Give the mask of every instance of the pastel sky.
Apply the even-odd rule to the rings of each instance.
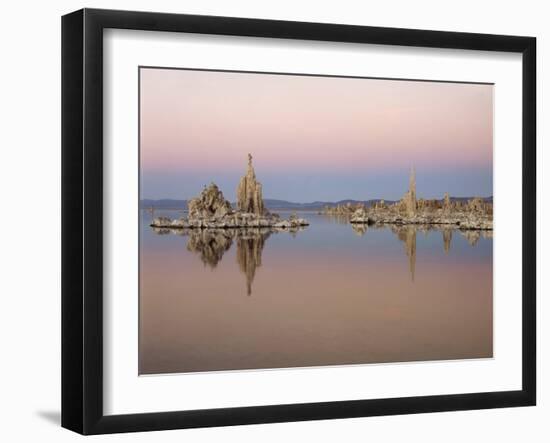
[[[263,185],[264,197],[300,202],[333,201],[349,198],[364,200],[374,198],[397,199],[407,190],[409,169],[414,166],[417,174],[417,195],[427,198],[441,198],[446,191],[453,196],[492,196],[493,126],[493,85],[370,79],[366,79],[142,68],[140,72],[140,126],[141,198],[187,199],[197,195],[205,184],[215,181],[228,199],[234,201],[239,178],[246,172],[247,154],[252,152],[257,178]]]

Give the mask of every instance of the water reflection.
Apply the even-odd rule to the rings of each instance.
[[[362,236],[367,232],[368,226],[367,224],[351,224],[353,230],[358,236]]]
[[[453,232],[451,229],[443,229],[442,232],[444,251],[447,255],[448,254],[450,250]]]
[[[237,243],[236,256],[240,271],[246,276],[247,295],[251,295],[252,291],[252,285],[255,275],[257,267],[261,266],[262,252],[265,246],[265,242],[272,232],[269,231],[265,232],[244,233],[244,235],[238,234],[236,240]]]
[[[233,244],[236,243],[236,259],[239,270],[245,276],[247,296],[252,294],[252,287],[257,269],[262,263],[262,253],[268,238],[274,233],[284,232],[294,236],[305,228],[245,228],[223,229],[183,229],[151,228],[157,235],[175,234],[181,236],[188,237],[187,250],[198,255],[202,263],[212,269],[216,268],[226,252],[230,250]],[[459,232],[473,248],[477,245],[481,237],[492,239],[493,235],[492,231],[467,230],[461,231],[452,226],[440,225],[383,225],[349,224],[349,217],[329,217],[334,223],[342,224],[348,219],[347,225],[351,226],[355,234],[362,236],[366,235],[369,230],[389,229],[403,245],[403,249],[408,261],[408,265],[411,281],[415,282],[417,243],[417,232],[427,234],[437,231],[441,233],[443,251],[448,255],[451,249],[454,232]]]
[[[409,264],[409,270],[413,283],[415,278],[416,262],[416,236],[417,232],[421,232],[426,235],[433,231],[438,231],[442,233],[443,248],[444,252],[448,255],[450,250],[454,231],[457,231],[466,238],[471,247],[476,246],[480,238],[493,239],[493,231],[469,230],[459,230],[454,227],[442,225],[424,225],[420,224],[414,225],[373,225],[367,226],[367,224],[351,224],[352,229],[357,235],[362,236],[366,234],[369,229],[390,229],[403,244],[405,253],[408,258]]]
[[[392,226],[392,231],[396,234],[398,238],[404,245],[404,249],[409,261],[409,269],[411,276],[411,281],[415,282],[414,281],[416,264],[416,227],[411,225],[403,227]]]
[[[221,260],[225,252],[229,250],[233,242],[234,233],[223,230],[195,230],[188,233],[189,239],[187,245],[187,250],[198,255],[203,263],[213,269],[216,267]]]
[[[325,214],[321,214],[324,218],[324,219],[335,224],[348,225],[350,224],[351,215],[341,214],[331,214],[329,215]]]
[[[245,228],[223,229],[182,229],[152,228],[154,232],[160,235],[165,235],[170,233],[188,237],[187,250],[198,255],[202,263],[214,269],[222,259],[225,253],[229,251],[234,242],[236,243],[236,260],[239,268],[246,278],[246,287],[247,295],[252,295],[252,284],[254,280],[257,268],[261,266],[262,260],[262,254],[266,241],[271,234],[285,232],[294,236],[300,231],[304,230],[303,226],[296,228]]]
[[[489,358],[493,356],[493,245],[491,232],[457,230],[450,226],[401,226],[353,225],[316,214],[306,214],[312,225],[301,232],[268,229],[238,230],[154,230],[149,226],[150,216],[144,211],[140,228],[140,374],[153,374],[374,363]],[[174,211],[158,213],[174,218]]]

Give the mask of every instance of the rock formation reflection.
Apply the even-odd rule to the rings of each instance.
[[[450,250],[453,232],[453,230],[448,228],[445,228],[441,230],[443,239],[444,250],[446,254],[448,254]]]
[[[236,240],[237,245],[236,250],[236,258],[240,270],[246,277],[247,296],[252,294],[252,284],[255,276],[256,270],[261,265],[262,259],[262,254],[267,238],[271,235],[271,231],[265,230],[263,230],[268,232],[261,232],[245,233],[237,235]]]
[[[359,236],[363,236],[371,229],[388,229],[392,231],[403,244],[405,253],[409,262],[409,270],[413,283],[415,278],[416,264],[416,240],[417,232],[424,232],[427,236],[430,232],[437,231],[441,232],[443,244],[443,250],[447,255],[450,251],[454,232],[458,232],[466,239],[470,246],[475,247],[478,243],[480,238],[493,239],[493,231],[483,230],[459,230],[448,226],[428,225],[423,224],[411,225],[397,225],[399,224],[380,226],[376,225],[358,224],[351,224],[353,231]]]
[[[226,251],[230,249],[236,234],[224,229],[197,229],[188,231],[189,239],[187,245],[187,250],[194,253],[198,254],[203,264],[207,265],[212,269],[216,267],[221,260]]]
[[[275,233],[285,233],[294,236],[305,228],[300,227],[286,228],[259,227],[257,228],[212,228],[186,229],[153,228],[153,231],[159,235],[171,234],[188,237],[187,250],[199,256],[202,263],[212,269],[216,268],[227,251],[235,244],[236,263],[240,271],[245,276],[247,296],[252,294],[252,288],[258,267],[262,266],[262,254],[268,238]],[[472,247],[476,246],[481,238],[493,239],[493,231],[483,230],[460,230],[444,225],[428,225],[424,224],[408,225],[397,224],[389,225],[350,224],[356,235],[362,236],[372,229],[378,230],[387,229],[393,233],[402,244],[408,261],[408,265],[411,282],[415,281],[416,271],[417,231],[428,235],[432,232],[437,231],[441,233],[443,251],[446,255],[450,253],[454,233],[460,233]]]
[[[245,275],[247,296],[252,294],[252,286],[256,273],[257,268],[262,265],[262,253],[267,239],[274,233],[289,233],[294,236],[304,228],[297,227],[293,228],[247,228],[205,229],[183,229],[153,228],[153,231],[159,235],[173,234],[188,237],[187,250],[196,254],[200,257],[201,262],[212,269],[216,268],[226,252],[230,250],[232,244],[236,243],[236,262],[241,272]]]
[[[399,240],[403,242],[405,251],[409,261],[409,269],[411,276],[411,281],[415,282],[414,281],[415,277],[416,259],[416,235],[417,229],[413,226],[408,225],[406,226],[392,226],[391,229],[397,236]]]
[[[362,236],[367,232],[368,226],[367,224],[353,224],[351,225],[353,230],[358,236]]]
[[[478,231],[466,231],[461,234],[467,239],[467,240],[470,245],[472,246],[476,246],[482,234]]]

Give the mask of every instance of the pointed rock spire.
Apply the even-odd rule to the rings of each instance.
[[[240,211],[248,213],[252,213],[258,215],[263,215],[265,212],[262,191],[262,185],[256,179],[255,172],[252,163],[252,156],[249,152],[248,157],[248,166],[246,175],[241,178],[237,190],[237,206]]]
[[[449,213],[451,210],[451,201],[448,193],[447,192],[444,194],[443,205],[443,210],[446,212],[444,213]]]
[[[409,183],[409,190],[415,197],[416,199],[416,177],[414,165],[411,169]]]
[[[412,217],[416,215],[418,206],[416,196],[416,185],[415,170],[412,166],[409,181],[409,190],[405,194],[400,203],[400,208],[406,212],[408,216]]]

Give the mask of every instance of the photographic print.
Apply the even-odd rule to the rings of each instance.
[[[139,67],[140,230],[139,235],[139,375],[237,370],[290,368],[488,358],[493,358],[493,84],[148,67]]]

